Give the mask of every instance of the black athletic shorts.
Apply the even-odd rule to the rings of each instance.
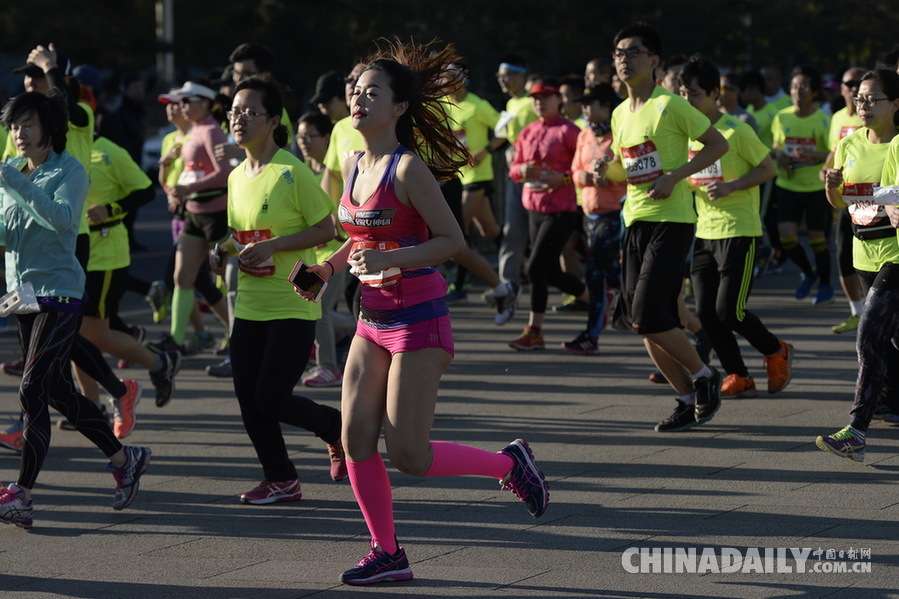
[[[616,305],[613,323],[618,330],[629,330],[638,334],[659,333],[681,327],[677,302],[683,283],[683,264],[692,245],[694,234],[694,225],[690,223],[650,222],[637,221],[626,229],[622,244],[623,250],[621,292]]]
[[[230,232],[227,225],[227,211],[221,211],[210,213],[197,213],[187,212],[184,219],[185,225],[182,234],[193,237],[204,239],[208,244],[220,243],[230,236]]]

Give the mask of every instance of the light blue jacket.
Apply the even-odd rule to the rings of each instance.
[[[6,280],[8,290],[12,290],[27,282],[32,283],[36,297],[70,298],[79,300],[84,296],[85,274],[75,256],[76,240],[85,199],[89,188],[89,178],[83,166],[66,152],[59,154],[51,151],[46,161],[27,177],[20,170],[26,159],[22,157],[11,158],[7,164],[0,164],[0,243],[5,247]]]

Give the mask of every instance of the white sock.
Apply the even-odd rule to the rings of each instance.
[[[699,372],[691,374],[691,378],[694,380],[704,377],[708,377],[712,375],[712,372],[709,366],[704,364],[702,369]]]
[[[848,302],[850,303],[851,312],[852,316],[859,316],[864,308],[864,299],[860,300]]]
[[[695,398],[693,394],[689,394],[685,395],[679,397],[679,400],[684,403],[688,405],[694,405],[695,403]]]

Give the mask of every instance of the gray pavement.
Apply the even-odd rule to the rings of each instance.
[[[212,354],[190,357],[179,379],[175,399],[164,409],[155,408],[147,375],[131,368],[120,375],[139,378],[147,389],[130,443],[153,447],[153,460],[134,505],[121,513],[111,510],[113,482],[100,453],[79,434],[54,430],[51,450],[35,490],[34,530],[0,527],[0,589],[3,597],[249,598],[352,597],[805,597],[895,597],[899,547],[897,476],[899,469],[899,428],[872,424],[864,466],[820,451],[814,445],[815,436],[834,432],[845,424],[855,381],[854,336],[829,332],[848,312],[844,303],[816,306],[792,299],[795,270],[760,278],[750,304],[774,332],[797,347],[793,382],[781,395],[727,401],[713,421],[683,433],[657,434],[651,428],[674,407],[672,391],[646,379],[652,368],[637,337],[613,331],[603,333],[601,356],[572,357],[558,347],[581,329],[585,315],[547,315],[547,351],[519,354],[506,346],[524,324],[524,314],[505,327],[494,327],[490,311],[472,293],[469,304],[452,307],[458,355],[443,380],[432,438],[497,450],[516,437],[528,439],[552,489],[547,514],[536,520],[493,480],[475,477],[415,478],[391,470],[399,539],[408,550],[415,580],[358,589],[341,585],[336,577],[368,552],[366,530],[348,483],[331,482],[325,445],[307,433],[285,428],[290,452],[302,476],[304,499],[291,505],[243,506],[236,497],[262,479],[260,468],[243,430],[230,381],[208,377],[202,369],[218,360]],[[696,552],[757,549],[870,550],[870,559],[838,558],[829,564],[869,562],[871,573],[796,573],[797,561],[788,559],[792,572],[770,571],[775,562],[746,562],[734,572],[629,573],[623,564],[640,568],[641,558],[626,558],[628,549],[694,548]],[[151,209],[142,215],[138,239],[152,247],[135,260],[135,271],[145,276],[160,268],[167,223]],[[0,374],[0,416],[15,416],[17,380]],[[133,296],[125,308],[132,322],[149,327],[152,338],[164,331]],[[0,481],[14,480],[18,457],[0,447]],[[760,357],[744,342],[744,356],[763,388],[765,379]],[[307,396],[338,407],[339,389],[307,390]],[[16,338],[0,336],[0,358],[15,355]],[[807,557],[806,569],[829,567],[824,555]]]

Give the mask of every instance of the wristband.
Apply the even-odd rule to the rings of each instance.
[[[571,176],[566,174],[567,175],[563,175],[563,185],[568,185],[572,184],[572,178]]]
[[[331,275],[328,276],[332,276],[335,274],[335,270],[332,264],[327,260],[323,262],[323,264],[327,264],[331,269]]]

